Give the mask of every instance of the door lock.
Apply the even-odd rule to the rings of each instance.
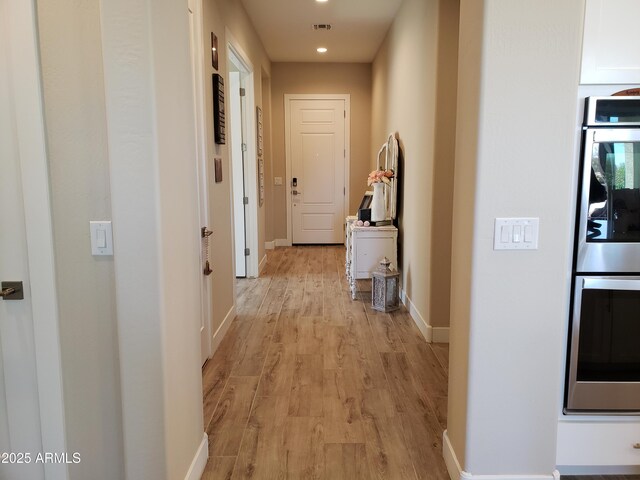
[[[4,300],[20,300],[24,299],[23,284],[21,281],[3,281],[0,285],[0,297]]]

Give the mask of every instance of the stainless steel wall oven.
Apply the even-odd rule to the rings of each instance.
[[[622,97],[588,97],[585,102],[581,164],[574,262],[573,291],[565,405],[565,413],[640,414],[640,97]]]

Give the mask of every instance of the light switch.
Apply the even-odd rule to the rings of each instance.
[[[525,242],[529,243],[533,241],[533,227],[530,225],[525,225],[524,228],[524,242]]]
[[[515,243],[519,243],[521,240],[521,233],[522,227],[519,225],[514,225],[513,229],[513,233],[512,240]]]
[[[279,186],[283,185],[283,178],[281,177],[274,177],[274,185]]]
[[[107,244],[106,237],[106,233],[105,229],[101,228],[96,229],[97,239],[97,247],[102,249],[106,248]]]
[[[112,227],[111,221],[90,221],[90,231],[92,255],[99,256],[106,256],[113,255],[113,250]]]
[[[494,250],[523,249],[538,249],[538,243],[539,218],[495,218],[494,243]]]
[[[510,241],[511,233],[511,227],[507,225],[503,225],[502,227],[501,225],[501,232],[500,241],[503,243],[507,243]]]

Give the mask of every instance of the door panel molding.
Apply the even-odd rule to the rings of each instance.
[[[350,94],[284,94],[284,101],[285,125],[285,148],[286,170],[286,180],[285,185],[287,225],[287,244],[291,245],[293,240],[292,213],[291,201],[292,189],[291,181],[292,175],[291,127],[291,115],[290,110],[292,101],[301,100],[340,100],[344,101],[345,111],[345,126],[344,139],[345,143],[344,162],[344,187],[343,218],[349,215],[349,209],[350,161]]]

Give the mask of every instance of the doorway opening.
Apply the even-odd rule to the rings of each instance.
[[[253,67],[227,30],[228,48],[228,88],[226,88],[228,112],[229,147],[231,162],[233,223],[234,227],[234,255],[236,277],[258,277],[257,178],[254,110],[255,112]]]

